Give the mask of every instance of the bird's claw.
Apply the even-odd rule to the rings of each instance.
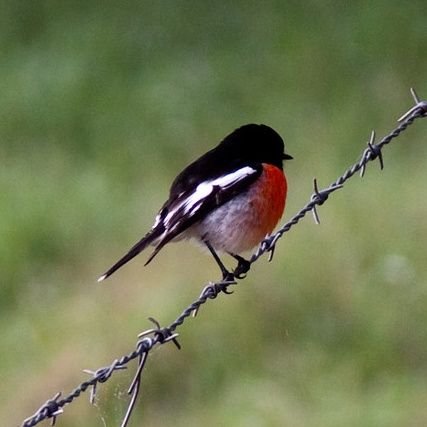
[[[226,270],[224,271],[223,272],[223,277],[222,281],[223,283],[227,283],[234,282],[236,277],[234,273]],[[228,293],[232,293],[232,291],[227,291],[226,289],[222,289],[223,292]]]
[[[246,277],[247,273],[250,269],[251,265],[250,261],[247,260],[239,256],[233,256],[238,260],[238,264],[237,266],[233,272],[234,277],[238,279],[243,279]]]

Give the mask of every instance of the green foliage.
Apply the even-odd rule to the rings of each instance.
[[[427,32],[424,1],[333,2],[329,1],[204,2],[188,1],[56,2],[3,1],[0,17],[0,237],[0,320],[2,327],[0,365],[0,411],[4,425],[16,425],[59,389],[67,392],[84,378],[81,369],[103,366],[131,349],[137,333],[150,326],[145,318],[153,316],[166,325],[200,292],[202,284],[218,276],[210,258],[183,243],[168,246],[148,268],[142,268],[144,256],[100,286],[95,278],[146,231],[176,172],[239,125],[250,122],[267,123],[284,135],[288,151],[296,158],[287,168],[290,189],[286,216],[290,216],[310,197],[313,176],[326,186],[360,155],[372,127],[380,136],[393,127],[395,119],[411,105],[409,86],[416,86],[421,96],[427,96],[425,81]],[[427,204],[422,197],[426,173],[425,122],[416,125],[384,151],[386,170],[370,166],[363,181],[354,179],[320,208],[321,227],[304,220],[280,242],[273,264],[261,260],[232,296],[208,305],[181,330],[182,352],[165,347],[151,355],[143,382],[143,392],[131,425],[282,426],[419,426],[427,424],[427,329],[427,275],[425,253]],[[101,387],[96,409],[83,400],[67,407],[60,426],[118,425],[127,404],[126,388],[132,374],[127,372]]]

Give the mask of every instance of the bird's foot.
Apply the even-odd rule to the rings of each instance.
[[[222,292],[226,293],[227,294],[231,294],[234,292],[232,291],[227,290],[227,286],[230,284],[232,284],[236,283],[235,280],[235,274],[232,272],[227,271],[229,270],[223,270],[222,272],[223,276],[222,281],[219,285],[220,285]]]
[[[244,279],[251,266],[251,262],[238,255],[234,254],[230,254],[238,261],[238,263],[233,273],[234,277],[238,279]]]

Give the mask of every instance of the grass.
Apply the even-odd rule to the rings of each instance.
[[[426,67],[424,2],[364,1],[344,5],[338,2],[215,2],[126,2],[71,2],[5,2],[0,21],[2,64],[0,68],[0,231],[1,305],[0,411],[4,425],[16,425],[59,390],[66,392],[85,378],[82,369],[101,367],[132,348],[136,334],[150,326],[146,319],[150,315],[166,325],[218,274],[210,258],[184,243],[168,246],[147,269],[140,258],[101,286],[95,278],[146,231],[177,172],[236,127],[247,122],[263,122],[280,131],[294,160],[286,169],[290,188],[286,217],[290,217],[308,200],[314,175],[322,186],[330,183],[359,156],[373,127],[380,137],[394,127],[396,118],[410,106],[409,86],[415,86],[422,97],[427,93],[422,76]],[[233,295],[209,304],[181,330],[181,352],[170,346],[154,352],[149,360],[141,397],[131,425],[282,426],[423,426],[427,420],[427,366],[425,246],[427,205],[422,194],[425,177],[425,123],[420,122],[385,149],[385,171],[371,164],[363,181],[355,178],[320,208],[321,227],[306,219],[280,242],[273,264],[261,260]],[[101,387],[96,409],[83,398],[69,407],[58,421],[62,427],[118,425],[126,406],[125,391],[132,375],[131,369]]]

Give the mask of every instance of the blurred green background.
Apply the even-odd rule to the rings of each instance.
[[[359,157],[373,127],[381,137],[395,126],[395,120],[413,104],[408,90],[413,85],[426,97],[427,6],[425,1],[266,1],[262,2],[134,1],[2,1],[0,17],[0,272],[0,379],[0,412],[3,425],[17,425],[57,391],[67,392],[86,378],[81,369],[102,367],[133,348],[137,333],[151,326],[146,317],[153,316],[163,324],[170,323],[218,272],[211,259],[188,244],[170,245],[145,269],[143,255],[102,285],[95,279],[147,230],[176,173],[238,126],[248,122],[267,123],[281,133],[294,160],[288,164],[289,193],[286,217],[290,217],[310,198],[313,176],[325,187]],[[363,180],[355,178],[320,209],[321,227],[307,218],[280,241],[273,264],[262,258],[232,295],[208,304],[180,330],[181,352],[169,344],[150,354],[141,395],[130,426],[409,426],[427,426],[427,202],[424,195],[427,172],[427,122],[420,121],[384,151],[386,168],[381,174],[377,164],[370,165]],[[124,413],[133,367],[100,387],[96,407],[90,406],[86,396],[66,408],[58,426],[118,426]]]

